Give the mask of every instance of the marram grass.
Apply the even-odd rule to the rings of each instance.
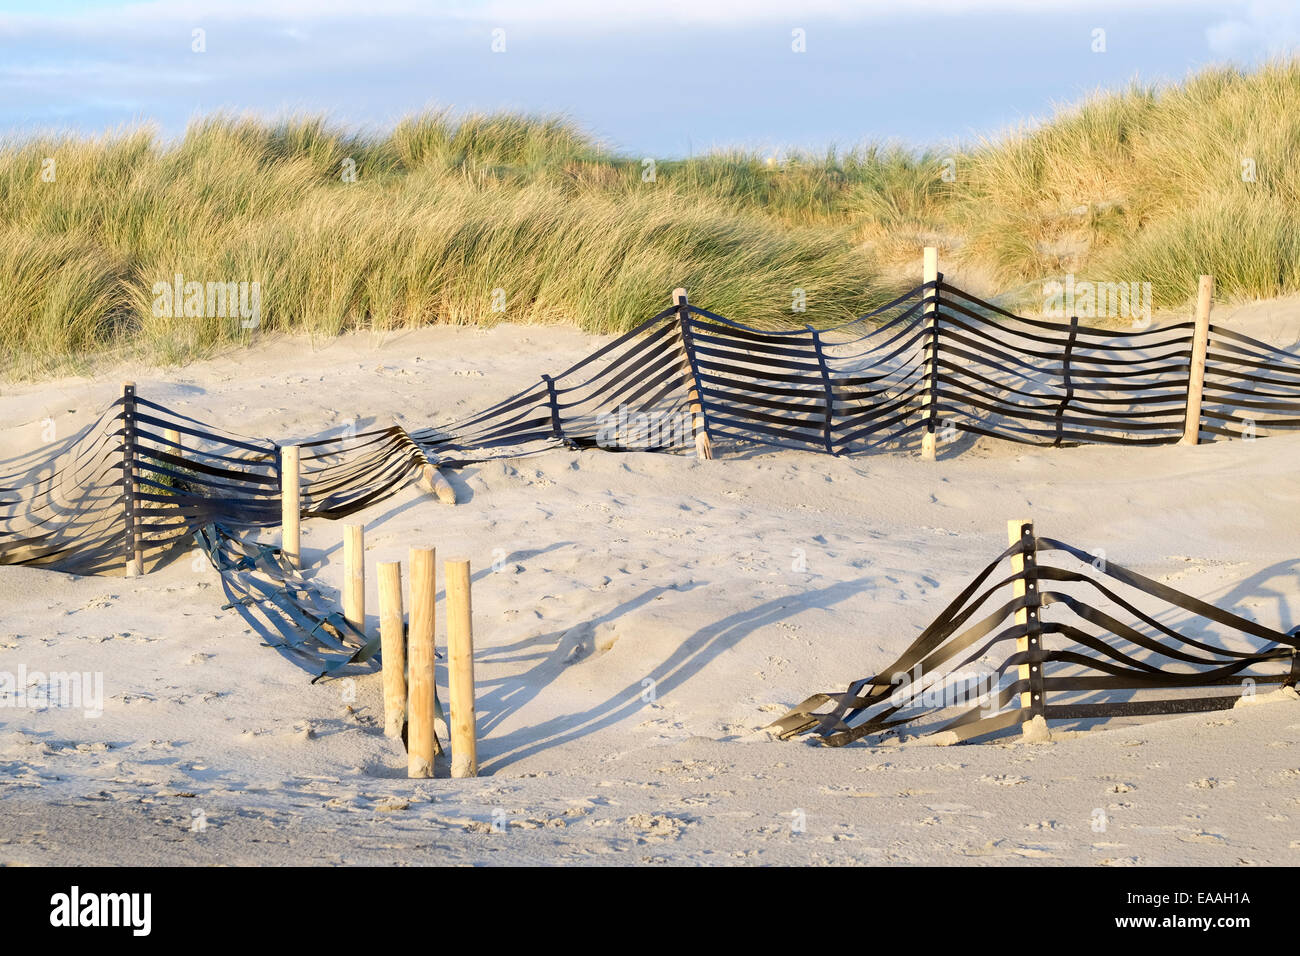
[[[922,245],[937,244],[948,267],[976,267],[1002,287],[1034,288],[1067,272],[1089,279],[1151,283],[1157,306],[1183,307],[1202,272],[1214,272],[1220,297],[1268,297],[1300,290],[1300,61],[1279,61],[1250,72],[1215,67],[1166,88],[1136,86],[1092,97],[1038,125],[963,148],[915,151],[887,145],[775,155],[731,150],[653,164],[612,152],[567,121],[506,114],[462,117],[432,112],[408,118],[386,135],[354,134],[315,117],[269,122],[227,115],[202,117],[172,144],[141,128],[95,138],[36,137],[0,143],[0,376],[37,376],[110,352],[135,352],[152,361],[181,362],[249,339],[239,315],[206,307],[208,286],[257,285],[259,330],[327,336],[350,330],[391,330],[433,323],[564,322],[602,333],[623,330],[666,306],[672,288],[684,284],[698,304],[746,322],[830,323],[867,310],[915,279]],[[159,301],[181,275],[182,301]],[[797,290],[804,290],[807,313],[791,312]]]

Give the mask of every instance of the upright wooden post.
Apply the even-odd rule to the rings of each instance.
[[[288,445],[281,448],[280,466],[282,517],[281,550],[282,558],[287,567],[298,570],[301,566],[300,518],[300,451],[297,445]]]
[[[435,708],[435,657],[434,644],[436,577],[434,549],[412,548],[410,552],[410,576],[411,598],[409,641],[408,743],[408,777],[427,778],[433,776],[436,739],[434,726]]]
[[[450,699],[451,773],[454,778],[477,776],[476,732],[470,561],[456,560],[445,563],[448,651],[448,679]]]
[[[345,576],[343,594],[344,618],[361,634],[366,634],[365,599],[365,578],[364,525],[358,524],[345,525],[344,552]]]
[[[930,461],[936,460],[936,433],[933,404],[935,400],[938,355],[937,344],[937,287],[924,293],[928,301],[923,310],[924,326],[927,331],[925,351],[928,368],[928,380],[922,402],[926,425],[922,437],[922,459]],[[938,275],[937,247],[925,247],[923,251],[923,284],[937,283]]]
[[[691,354],[688,325],[687,296],[685,288],[679,287],[673,291],[673,302],[677,305],[679,312],[679,333],[683,359],[682,367],[688,383],[688,399],[693,419],[694,436],[698,458],[711,460],[714,456],[706,419],[698,387],[698,381],[695,364]]]
[[[124,538],[124,573],[128,578],[143,575],[143,556],[137,523],[137,507],[136,454],[137,449],[136,392],[134,382],[123,382],[123,403],[123,480]]]
[[[1014,519],[1007,522],[1008,546],[1024,541],[1029,545],[1028,550],[1011,558],[1012,572],[1021,576],[1012,584],[1015,598],[1028,597],[1027,606],[1015,612],[1015,624],[1026,626],[1026,633],[1017,640],[1017,652],[1030,655],[1030,660],[1017,666],[1017,677],[1028,688],[1020,693],[1020,706],[1025,712],[1025,721],[1034,719],[1042,714],[1045,706],[1042,663],[1034,659],[1042,651],[1042,637],[1040,613],[1040,598],[1033,521],[1026,519]],[[1047,731],[1044,723],[1041,733]]]
[[[182,454],[183,448],[179,431],[175,429],[166,429],[164,432],[164,442],[168,450],[178,456]]]
[[[1184,434],[1179,443],[1183,445],[1198,445],[1201,420],[1201,410],[1206,357],[1208,347],[1209,321],[1214,286],[1213,277],[1209,275],[1201,275],[1199,279],[1195,323],[1190,361]]]
[[[380,626],[385,726],[385,736],[400,738],[406,720],[407,698],[406,671],[406,639],[403,609],[400,562],[381,562],[377,566],[380,612]]]

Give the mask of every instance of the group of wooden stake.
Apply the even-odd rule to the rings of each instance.
[[[444,753],[434,727],[437,708],[435,669],[436,574],[434,548],[411,548],[409,554],[410,600],[409,627],[405,623],[400,561],[377,563],[385,727],[387,737],[401,738],[405,727],[409,778],[426,778],[434,776],[434,757]],[[473,658],[470,561],[459,559],[445,562],[449,700],[451,713],[447,721],[452,751],[451,775],[456,778],[477,776],[476,729]],[[345,525],[343,604],[344,618],[360,635],[367,636],[365,607],[366,581],[363,524]],[[290,567],[301,567],[299,448],[281,446],[282,519],[281,556]],[[429,468],[423,477],[430,491],[438,493]]]
[[[408,628],[404,616],[401,562],[377,563],[385,727],[385,735],[400,738],[405,724],[409,778],[433,777],[434,757],[443,753],[434,725],[436,711],[435,652],[436,590],[435,549],[411,548],[409,555],[410,610]],[[444,562],[449,697],[450,715],[447,721],[452,752],[451,775],[456,778],[477,776],[476,732],[470,561],[459,559]],[[362,524],[346,525],[344,544],[345,576],[343,590],[344,617],[359,633],[366,634],[364,532]]]

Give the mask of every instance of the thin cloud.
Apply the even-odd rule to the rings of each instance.
[[[1262,54],[1275,55],[1296,51],[1300,44],[1300,10],[1292,0],[1256,0],[1243,8],[1239,16],[1225,19],[1206,28],[1206,38],[1210,49],[1215,55],[1229,58],[1252,57]]]
[[[904,5],[871,0],[670,0],[612,5],[606,0],[460,0],[432,5],[426,0],[368,0],[363,12],[358,10],[354,0],[231,0],[219,3],[203,0],[147,0],[70,11],[55,8],[49,13],[0,15],[0,24],[11,27],[24,23],[57,21],[90,24],[112,21],[196,22],[202,20],[316,20],[397,17],[428,21],[478,21],[498,24],[516,22],[553,25],[564,29],[609,29],[640,23],[703,23],[743,25],[764,22],[804,22],[819,19],[854,21],[907,17],[1017,12],[1044,13],[1042,0],[913,0]],[[1082,11],[1103,13],[1109,10],[1134,11],[1213,6],[1212,0],[1059,0],[1051,6],[1054,13]]]

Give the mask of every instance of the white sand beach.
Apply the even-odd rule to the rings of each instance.
[[[893,452],[855,458],[725,448],[714,462],[663,454],[555,450],[451,473],[462,502],[448,507],[412,487],[350,519],[366,523],[370,629],[378,623],[374,562],[403,560],[412,545],[473,562],[480,777],[454,781],[440,759],[435,780],[408,780],[402,744],[384,736],[380,674],[311,684],[312,673],[263,643],[225,603],[218,576],[205,560],[182,559],[139,579],[79,577],[24,567],[0,566],[0,671],[102,673],[103,715],[31,706],[0,711],[0,864],[578,863],[1289,864],[1300,862],[1300,702],[1292,697],[1207,715],[1137,719],[1040,743],[823,747],[771,738],[761,728],[813,692],[838,689],[887,665],[1004,545],[1007,518],[1033,518],[1039,533],[1105,551],[1111,561],[1285,631],[1300,617],[1300,434],[1189,447],[1049,449],[966,439],[931,463]],[[416,428],[472,412],[585,355],[603,340],[570,329],[503,326],[487,329],[436,327],[398,335],[274,341],[180,369],[117,367],[86,377],[8,387],[0,397],[0,458],[39,447],[51,421],[60,438],[91,421],[130,378],[145,397],[246,436],[306,438],[399,421]],[[1214,321],[1286,347],[1300,335],[1300,305],[1293,300],[1216,310]],[[342,522],[304,522],[304,564],[330,597],[342,584]]]

